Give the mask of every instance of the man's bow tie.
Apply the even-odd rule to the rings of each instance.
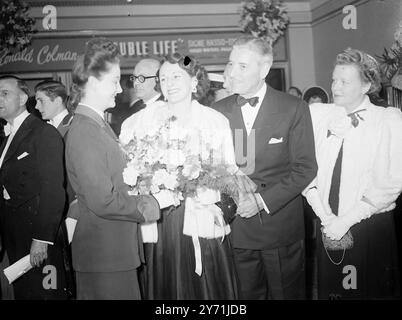
[[[361,109],[347,115],[351,118],[351,125],[352,123],[353,127],[357,127],[359,124],[360,120],[364,121],[364,118],[358,113],[361,112],[366,111],[366,109]]]
[[[248,103],[251,105],[249,106],[255,107],[257,104],[259,100],[259,98],[258,97],[254,97],[247,99],[242,96],[238,95],[237,94],[236,101],[239,107],[243,106]]]

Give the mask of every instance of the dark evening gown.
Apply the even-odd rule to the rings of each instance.
[[[338,265],[333,264],[328,257],[323,246],[320,232],[317,238],[318,282],[318,299],[357,299],[361,300],[374,299],[400,299],[400,285],[394,216],[393,212],[388,212],[375,215],[351,227],[351,231],[354,241],[353,249],[346,250],[343,261]],[[342,260],[343,250],[339,251],[327,251],[333,261],[337,263]],[[347,289],[352,284],[351,279],[352,273],[350,265],[354,267],[356,276],[355,288]],[[320,222],[317,222],[318,231]],[[346,290],[344,285],[346,282]]]
[[[199,238],[200,242],[203,268],[201,276],[195,273],[195,259],[193,243],[191,237],[183,234],[184,206],[183,202],[179,207],[162,210],[161,218],[158,224],[158,242],[154,244],[145,243],[145,255],[146,263],[140,272],[140,280],[144,299],[183,300],[226,300],[238,299],[238,281],[234,265],[229,235],[224,238],[209,239]]]

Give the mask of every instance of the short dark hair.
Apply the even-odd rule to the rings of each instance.
[[[66,105],[66,104],[68,97],[66,88],[61,82],[53,80],[46,80],[37,84],[34,89],[35,93],[39,91],[44,92],[46,96],[48,96],[52,102],[56,99],[55,98],[59,97],[61,98],[64,105]]]
[[[80,55],[73,66],[72,73],[72,79],[73,83],[72,90],[72,104],[74,105],[79,102],[84,92],[84,88],[90,76],[100,78],[104,72],[107,72],[112,64],[119,64],[119,57],[120,55],[118,47],[110,40],[105,38],[93,38],[86,43],[84,54]]]
[[[352,65],[356,66],[359,71],[360,76],[361,80],[365,83],[370,83],[370,88],[368,94],[372,93],[377,92],[381,89],[381,72],[378,63],[375,58],[368,54],[360,50],[350,48],[346,48],[342,53],[338,54],[336,58],[335,65]]]
[[[14,75],[8,74],[0,76],[0,80],[2,80],[13,79],[17,81],[17,85],[19,89],[25,93],[29,98],[30,94],[30,91],[26,81]]]
[[[180,68],[187,72],[191,77],[196,77],[197,83],[196,92],[192,94],[194,99],[199,100],[205,97],[209,91],[210,85],[210,81],[206,69],[192,56],[186,56],[176,52],[177,53],[172,53],[164,57],[164,58],[161,62],[161,66],[166,62],[173,64],[178,64]],[[156,89],[160,92],[159,77],[159,69],[157,73],[157,82],[158,86]]]
[[[323,103],[328,103],[329,101],[329,96],[325,89],[319,86],[312,86],[305,90],[302,97],[304,101],[308,103],[311,98],[314,97],[320,97]]]

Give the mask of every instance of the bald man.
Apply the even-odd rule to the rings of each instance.
[[[156,88],[156,84],[157,72],[160,66],[160,62],[158,60],[151,58],[146,58],[139,61],[134,68],[133,75],[130,76],[130,80],[129,87],[131,87],[129,92],[131,101],[128,106],[117,106],[116,110],[118,121],[112,126],[118,136],[120,133],[121,127],[123,122],[132,115],[149,105],[158,100],[162,100],[163,98],[160,92]]]

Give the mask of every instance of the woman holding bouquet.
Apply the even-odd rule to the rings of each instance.
[[[321,221],[322,231],[318,237],[317,257],[318,261],[318,298],[323,299],[388,299],[397,298],[399,294],[399,284],[394,217],[395,201],[402,190],[402,153],[401,149],[402,137],[402,115],[399,109],[378,107],[370,102],[368,95],[380,87],[380,75],[377,62],[374,58],[359,50],[348,49],[337,56],[332,77],[332,88],[334,104],[314,104],[310,106],[314,126],[318,167],[318,174],[311,186],[305,190],[306,198]]]
[[[194,195],[183,194],[184,198],[172,205],[160,203],[161,208],[169,206],[162,210],[161,218],[157,225],[157,232],[151,232],[150,241],[155,243],[146,245],[146,255],[144,297],[150,299],[238,299],[238,286],[229,237],[230,227],[222,220],[222,211],[216,204],[220,199],[220,191],[198,187]],[[167,155],[168,166],[177,168],[183,166],[188,175],[195,177],[201,173],[197,163],[201,166],[207,163],[215,166],[224,165],[228,174],[233,175],[237,170],[235,163],[233,144],[228,120],[219,113],[196,102],[208,91],[209,83],[206,71],[195,59],[175,53],[165,58],[158,73],[159,83],[166,102],[160,101],[142,110],[123,123],[120,139],[123,144],[134,138],[139,139],[148,135],[158,137],[155,133],[170,118],[171,122],[162,137],[169,146],[164,150],[160,147],[161,159]],[[175,184],[175,180],[166,180],[156,184]],[[149,236],[149,230],[143,229],[144,242]],[[179,145],[184,142],[185,146],[176,148],[175,144]],[[194,160],[187,164],[188,159]],[[158,194],[154,196],[159,199]]]

